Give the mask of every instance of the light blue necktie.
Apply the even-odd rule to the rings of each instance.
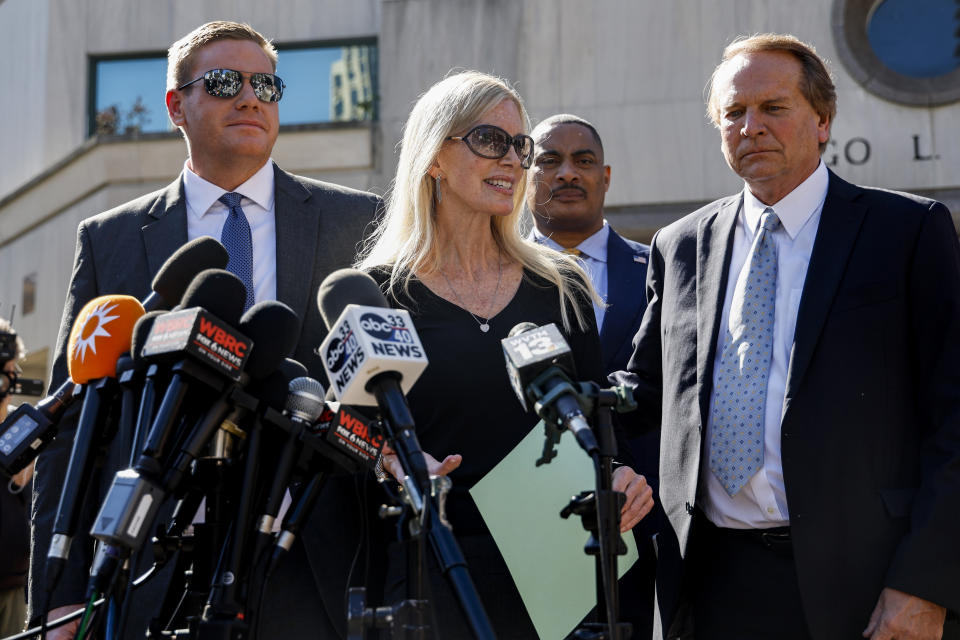
[[[764,453],[764,424],[766,393],[773,347],[774,314],[777,274],[777,253],[772,234],[781,223],[771,207],[767,207],[762,214],[757,233],[745,264],[739,275],[733,294],[722,354],[716,379],[713,425],[709,451],[709,466],[729,495],[734,496],[762,466]]]
[[[246,287],[247,292],[244,310],[249,309],[254,303],[253,267],[252,254],[252,238],[250,226],[243,210],[240,205],[243,195],[231,192],[220,196],[219,201],[228,207],[229,211],[221,232],[221,243],[228,251],[229,259],[226,269],[239,277]]]

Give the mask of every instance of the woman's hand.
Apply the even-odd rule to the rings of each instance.
[[[614,470],[612,487],[614,491],[620,491],[626,494],[626,499],[621,511],[620,528],[621,533],[629,531],[644,517],[649,513],[654,504],[652,489],[647,483],[645,477],[634,472],[630,467],[622,466]]]
[[[445,476],[460,466],[462,460],[462,456],[458,454],[450,455],[446,456],[442,462],[438,462],[435,458],[424,451],[423,455],[426,461],[429,475],[434,476]],[[381,453],[383,458],[383,466],[386,471],[396,479],[400,481],[404,474],[395,451],[389,445],[385,445]]]

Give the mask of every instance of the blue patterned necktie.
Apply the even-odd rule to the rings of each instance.
[[[777,275],[777,253],[772,234],[781,222],[771,207],[767,207],[761,216],[758,230],[746,262],[738,277],[731,302],[727,329],[716,382],[712,432],[709,451],[709,466],[729,495],[734,496],[762,466],[764,453],[764,424],[766,393],[773,347],[774,312]]]
[[[229,211],[221,231],[221,243],[228,251],[229,259],[226,269],[239,277],[246,287],[247,293],[244,310],[249,309],[254,303],[253,267],[252,252],[252,235],[248,221],[240,205],[243,195],[231,192],[221,196],[218,200],[227,207]]]

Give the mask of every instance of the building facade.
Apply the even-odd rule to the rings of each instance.
[[[718,135],[705,116],[703,89],[725,45],[738,34],[786,31],[812,43],[831,62],[841,100],[824,160],[846,180],[931,195],[960,213],[960,52],[957,48],[958,0],[812,0],[802,3],[761,0],[663,2],[659,0],[329,0],[221,0],[199,3],[176,0],[148,3],[119,0],[0,0],[0,67],[8,88],[0,125],[0,316],[17,307],[14,321],[31,350],[27,376],[46,376],[74,254],[77,222],[170,182],[181,170],[187,149],[178,133],[171,130],[163,108],[165,47],[203,22],[216,19],[244,20],[275,41],[281,53],[277,72],[289,85],[280,107],[282,129],[273,157],[286,170],[383,194],[390,186],[404,121],[418,95],[453,69],[480,69],[509,79],[524,97],[533,122],[558,111],[574,112],[594,121],[603,137],[613,179],[607,198],[609,222],[631,237],[647,241],[659,227],[740,186],[722,158]],[[918,28],[911,40],[904,15]]]

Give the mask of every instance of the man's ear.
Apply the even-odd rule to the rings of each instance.
[[[610,165],[604,165],[604,177],[603,179],[604,187],[605,194],[608,190],[610,185],[611,169]]]
[[[165,98],[168,115],[172,123],[177,127],[181,127],[185,124],[186,120],[183,110],[183,102],[181,93],[177,90],[171,89],[166,92]]]

